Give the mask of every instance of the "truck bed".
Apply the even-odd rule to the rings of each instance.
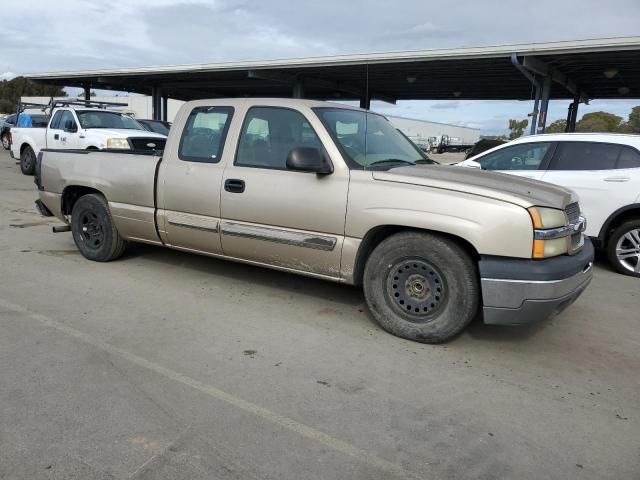
[[[41,190],[47,193],[46,205],[59,219],[66,220],[61,207],[63,194],[70,189],[77,188],[92,189],[104,195],[108,200],[109,208],[118,229],[125,236],[143,241],[154,242],[158,241],[155,224],[155,190],[156,168],[161,158],[158,152],[70,150],[58,150],[44,149],[36,179]]]
[[[19,159],[23,149],[27,144],[34,150],[34,154],[37,155],[39,151],[38,146],[46,145],[46,127],[11,127],[12,144],[11,149],[14,158]]]

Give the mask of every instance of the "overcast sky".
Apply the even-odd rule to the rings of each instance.
[[[346,53],[363,53],[428,48],[474,46],[636,35],[640,33],[640,0],[509,0],[403,1],[321,0],[217,1],[205,0],[3,0],[0,27],[0,79],[11,74],[77,69],[91,69],[162,64],[215,62],[233,60],[280,58]],[[379,103],[373,106],[388,113],[481,127],[485,134],[503,131],[508,118],[524,118],[532,108],[531,102],[402,102],[392,108]],[[581,111],[607,110],[626,117],[631,106],[640,102],[604,102],[595,102]],[[553,102],[549,120],[565,117],[567,102]]]

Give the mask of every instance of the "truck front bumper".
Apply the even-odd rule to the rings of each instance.
[[[544,260],[529,260],[489,256],[482,257],[479,263],[483,303],[484,322],[488,324],[503,325],[519,325],[549,318],[559,313],[574,302],[582,293],[592,279],[592,267],[595,249],[589,240],[585,238],[585,245],[577,255],[556,257]]]

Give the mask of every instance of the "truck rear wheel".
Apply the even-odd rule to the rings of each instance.
[[[439,343],[447,341],[461,332],[478,313],[480,293],[475,264],[470,255],[460,246],[441,235],[415,232],[404,232],[393,235],[381,242],[372,253],[366,263],[363,280],[364,293],[370,311],[383,328],[396,336],[425,343]]]
[[[124,253],[127,243],[119,234],[114,224],[106,201],[102,195],[96,194],[89,194],[81,197],[77,200],[72,210],[71,229],[75,243],[82,255],[87,259],[100,262],[107,262],[118,258]]]
[[[20,166],[21,170],[24,175],[33,175],[34,173],[36,158],[35,154],[33,150],[30,146],[26,146],[22,151],[20,157]]]
[[[623,274],[638,277],[640,277],[640,219],[636,219],[625,222],[614,230],[609,239],[606,246],[608,260],[616,271]]]

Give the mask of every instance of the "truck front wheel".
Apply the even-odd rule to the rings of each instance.
[[[33,150],[30,146],[26,146],[22,151],[20,157],[20,166],[21,170],[24,175],[33,175],[34,173],[36,158],[35,154]]]
[[[114,224],[106,201],[102,195],[96,194],[89,194],[81,197],[76,201],[72,211],[71,226],[74,242],[83,256],[90,260],[101,262],[107,262],[118,258],[124,253],[127,243],[119,234]]]
[[[371,313],[383,328],[396,336],[425,343],[439,343],[447,341],[461,332],[478,313],[480,294],[475,263],[469,254],[456,243],[441,235],[416,232],[402,232],[389,237],[380,243],[372,253],[366,263],[363,280],[365,297]]]
[[[2,145],[5,150],[9,150],[10,148],[10,144],[8,134],[7,135],[6,133],[2,135],[1,140]]]

